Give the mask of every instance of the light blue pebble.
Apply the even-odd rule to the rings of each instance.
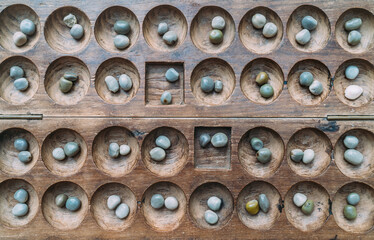
[[[347,135],[344,139],[343,142],[346,148],[347,147],[348,149],[352,149],[356,148],[359,142],[359,139],[357,137],[353,136],[351,136]]]
[[[213,79],[209,77],[203,77],[201,81],[200,86],[203,92],[208,93],[212,92],[214,88],[215,85]]]
[[[164,205],[164,199],[162,195],[160,194],[154,194],[151,198],[151,206],[156,209],[162,208]]]
[[[308,43],[311,39],[311,35],[308,29],[305,29],[301,30],[301,31],[297,33],[295,38],[297,42],[301,45],[304,45]]]
[[[162,148],[166,150],[166,149],[170,148],[171,144],[171,143],[168,137],[164,136],[165,135],[161,135],[156,138],[155,142],[157,146]]]
[[[29,196],[27,191],[26,190],[21,188],[22,189],[17,190],[14,195],[14,199],[18,201],[20,203],[24,203],[28,200]]]
[[[27,204],[23,203],[18,203],[13,207],[12,212],[12,214],[17,217],[21,217],[26,215],[28,213],[29,209]]]
[[[361,39],[361,33],[355,30],[351,31],[348,35],[348,43],[353,46],[358,45],[360,43]]]
[[[314,80],[312,84],[309,86],[309,90],[312,94],[316,96],[321,95],[323,91],[323,87],[322,83],[317,80]]]
[[[32,158],[32,154],[28,151],[21,151],[20,153],[19,151],[18,158],[19,160],[24,163],[30,162]]]
[[[24,76],[24,71],[21,67],[17,66],[12,66],[10,69],[10,76],[12,79],[16,79],[21,78]]]
[[[119,143],[110,143],[108,151],[109,156],[113,158],[117,158],[118,157],[120,152],[120,148],[118,144]]]
[[[347,201],[349,204],[354,206],[358,204],[360,200],[360,198],[359,194],[353,192],[351,193],[347,196]]]
[[[358,151],[354,149],[349,149],[344,152],[344,159],[351,164],[357,166],[361,164],[362,164],[363,160],[363,155]]]
[[[358,67],[354,65],[352,65],[348,66],[345,70],[345,76],[347,79],[354,80],[359,74],[359,69]]]
[[[68,210],[73,211],[77,211],[81,206],[81,201],[76,197],[69,197],[66,202],[65,206]]]
[[[179,78],[179,74],[174,68],[170,68],[166,71],[165,76],[167,81],[170,82],[174,82],[178,80]]]
[[[216,211],[220,209],[222,204],[222,200],[219,198],[215,196],[210,197],[207,201],[207,205],[211,210]]]
[[[211,210],[206,210],[204,216],[206,222],[211,225],[215,225],[218,221],[218,219],[219,219],[217,214]]]
[[[15,140],[14,143],[14,147],[19,151],[26,151],[28,148],[28,143],[26,139],[22,138],[19,138]]]
[[[113,40],[114,42],[115,47],[118,49],[122,50],[126,48],[130,45],[130,40],[127,36],[123,35],[116,35]]]
[[[129,207],[126,203],[122,203],[116,208],[115,213],[115,214],[119,219],[123,219],[127,217],[128,216],[130,211]]]
[[[352,18],[352,19],[346,22],[344,26],[344,28],[348,31],[359,29],[362,24],[362,22],[361,18]]]
[[[222,81],[218,80],[216,82],[215,80],[214,87],[214,91],[218,93],[222,92],[223,88],[223,84]]]
[[[74,24],[70,30],[70,33],[72,37],[76,40],[78,40],[82,38],[84,34],[84,30],[82,26],[79,24]]]
[[[80,148],[78,144],[74,142],[68,142],[64,147],[64,151],[66,155],[66,156],[70,157],[74,157],[80,150]]]
[[[314,30],[317,26],[318,23],[316,19],[311,16],[305,16],[302,20],[302,27],[309,30]]]
[[[20,28],[21,32],[22,32],[27,35],[30,36],[32,36],[35,32],[36,28],[34,23],[30,20],[29,19],[26,19],[22,20],[20,24]]]
[[[312,84],[314,79],[313,74],[307,71],[306,71],[302,73],[301,73],[299,78],[299,82],[301,86],[308,87]]]
[[[25,78],[18,78],[20,79],[16,79],[13,84],[14,84],[14,86],[17,90],[21,91],[25,91],[28,88],[29,84],[28,80]]]
[[[116,33],[125,35],[129,33],[131,28],[128,22],[123,20],[118,20],[120,21],[116,21],[114,25],[114,30]]]
[[[213,146],[217,148],[224,147],[228,144],[228,138],[226,134],[222,133],[219,132],[219,133],[214,134],[212,138],[211,137],[211,142]]]
[[[160,100],[163,105],[167,105],[171,103],[172,99],[172,96],[170,92],[168,91],[164,91],[162,95],[161,96]]]

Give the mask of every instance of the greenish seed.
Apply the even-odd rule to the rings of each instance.
[[[214,29],[210,31],[209,35],[209,39],[211,43],[216,44],[220,44],[223,40],[223,35],[222,31],[217,29]]]
[[[311,215],[314,210],[314,203],[313,201],[308,199],[304,204],[301,209],[304,214],[307,215]]]
[[[16,46],[19,47],[23,46],[27,41],[27,37],[24,33],[20,32],[15,32],[13,35],[13,41]]]
[[[165,76],[166,80],[169,82],[176,82],[179,78],[179,74],[174,68],[170,68],[166,71]]]
[[[210,143],[211,139],[210,135],[205,133],[206,134],[201,134],[199,138],[199,142],[201,147],[204,148]]]
[[[129,33],[131,29],[130,25],[127,21],[121,20],[117,21],[116,21],[114,25],[114,31],[119,34],[125,35]]]
[[[73,83],[73,82],[66,79],[62,77],[61,79],[60,77],[59,84],[59,88],[63,93],[67,93],[72,89]]]
[[[360,198],[359,194],[353,192],[351,193],[347,196],[347,200],[348,204],[352,205],[354,206],[358,204],[360,200]]]
[[[313,95],[317,96],[322,94],[323,90],[323,86],[321,82],[317,80],[314,80],[312,84],[309,86],[309,90]]]
[[[211,225],[215,225],[217,223],[219,219],[217,214],[211,210],[206,210],[204,214],[204,218],[207,223]]]
[[[278,30],[277,26],[273,23],[271,22],[269,22],[265,24],[263,28],[263,32],[262,32],[264,37],[268,38],[272,38],[273,37],[277,34]]]
[[[131,149],[129,145],[123,144],[124,145],[120,145],[120,155],[124,156],[128,155],[131,151]]]
[[[344,208],[343,213],[345,218],[349,220],[353,220],[356,219],[357,215],[357,212],[356,207],[355,207],[351,205],[346,205]]]
[[[65,206],[68,210],[73,211],[77,211],[81,206],[81,201],[76,197],[69,197],[66,202]]]
[[[107,87],[110,92],[114,93],[118,92],[119,88],[120,88],[119,83],[113,76],[108,76],[106,77],[105,78],[105,82]]]
[[[83,27],[79,24],[74,24],[70,30],[70,33],[72,37],[76,40],[80,40],[83,36],[84,35],[84,31]]]
[[[161,36],[165,34],[169,29],[167,23],[163,22],[161,22],[160,24],[159,22],[158,29],[158,34]]]
[[[267,73],[265,72],[259,72],[256,77],[256,80],[255,80],[257,84],[261,86],[267,83],[269,78]]]
[[[269,98],[273,96],[274,95],[274,91],[272,86],[271,85],[267,83],[267,84],[262,85],[260,88],[260,92],[261,96],[265,98]]]
[[[28,192],[24,189],[21,188],[16,191],[14,195],[14,199],[20,203],[26,203],[29,197],[29,196]]]
[[[109,210],[113,210],[121,203],[121,199],[120,196],[116,195],[112,195],[108,197],[107,202],[107,206]]]
[[[108,152],[109,156],[113,158],[117,158],[119,156],[120,148],[118,144],[119,143],[110,143],[108,150]]]
[[[354,80],[359,74],[359,68],[357,66],[353,65],[349,65],[345,70],[345,77],[350,80]]]
[[[214,88],[214,84],[215,86],[213,79],[209,77],[203,77],[201,80],[200,86],[203,92],[208,93],[212,92]]]
[[[155,142],[157,146],[162,148],[166,150],[166,149],[170,148],[171,144],[171,142],[168,137],[164,136],[165,135],[161,135],[156,138]]]
[[[21,217],[26,215],[28,213],[29,209],[27,204],[23,203],[18,203],[13,207],[12,212],[12,214],[17,217]]]
[[[129,207],[126,203],[122,203],[116,208],[115,213],[115,215],[120,219],[124,219],[128,216],[130,211]]]
[[[68,198],[69,197],[65,194],[60,194],[56,196],[55,200],[55,204],[59,207],[61,207],[65,206],[66,202]]]
[[[224,147],[228,144],[228,138],[226,134],[219,132],[215,134],[214,134],[212,138],[211,137],[211,142],[213,146],[217,148]]]
[[[305,29],[301,30],[301,31],[297,33],[295,38],[298,44],[303,45],[307,44],[311,39],[311,35],[308,29]]]
[[[166,198],[164,204],[167,209],[172,211],[178,208],[179,204],[178,200],[175,197],[171,196]]]
[[[25,91],[29,87],[29,83],[27,79],[25,78],[19,78],[15,80],[14,83],[13,82],[15,88],[20,91]]]
[[[356,30],[361,27],[362,23],[362,19],[360,18],[352,18],[352,19],[346,22],[345,23],[344,27],[346,31]]]
[[[313,74],[307,71],[301,73],[299,78],[299,82],[301,86],[308,87],[313,83],[314,79]]]
[[[52,152],[52,154],[53,158],[59,161],[60,161],[64,160],[66,156],[63,148],[55,148]]]
[[[75,157],[73,156],[77,155],[80,150],[80,148],[78,144],[74,142],[68,142],[64,147],[64,151],[66,155],[66,156],[71,157]]]
[[[362,164],[363,160],[363,155],[358,151],[354,149],[349,149],[344,152],[344,159],[351,164],[357,166],[361,164]]]
[[[311,31],[312,30],[314,30],[317,26],[318,23],[316,19],[311,16],[305,16],[302,20],[302,27]]]
[[[357,147],[359,143],[359,139],[357,137],[349,135],[348,135],[344,138],[343,142],[346,148],[347,147],[349,149],[353,149]]]
[[[32,154],[28,151],[21,151],[20,153],[19,151],[18,158],[21,162],[26,163],[30,162],[32,159]]]
[[[225,21],[223,17],[219,16],[215,16],[212,20],[211,25],[213,29],[223,30],[225,27]]]
[[[353,46],[355,46],[359,44],[361,40],[361,33],[355,30],[352,30],[348,35],[348,43]]]
[[[77,78],[79,77],[76,73],[70,72],[65,72],[63,77],[67,80],[74,82],[79,79]]]
[[[222,203],[222,200],[219,198],[215,196],[210,197],[207,201],[207,205],[210,209],[214,211],[218,211],[221,207]]]
[[[149,153],[152,160],[153,159],[155,161],[159,162],[165,159],[166,155],[166,153],[164,149],[159,147],[154,147],[156,148],[151,149]]]
[[[222,92],[223,88],[223,84],[222,81],[218,80],[217,79],[214,83],[214,91],[218,93]]]
[[[304,153],[301,149],[294,149],[292,150],[291,151],[290,156],[291,160],[297,163],[301,161],[303,159]]]
[[[119,85],[123,90],[127,92],[128,91],[132,88],[133,84],[132,79],[126,74],[121,74],[119,78]]]
[[[67,27],[68,26],[70,28],[71,28],[77,23],[77,19],[76,16],[70,13],[71,14],[66,15],[63,20],[63,21]]]
[[[130,44],[130,40],[127,36],[123,35],[116,35],[114,38],[114,44],[117,49],[122,50],[127,48]]]
[[[161,96],[160,100],[163,105],[166,105],[171,104],[172,100],[172,96],[170,92],[168,91],[164,91],[162,95]]]
[[[34,23],[30,20],[29,19],[26,19],[22,20],[20,24],[20,28],[21,32],[22,32],[27,35],[30,36],[31,36],[35,33],[36,27]]]
[[[24,71],[21,67],[17,66],[12,66],[10,69],[10,77],[13,79],[18,79],[23,77],[24,75]]]
[[[258,139],[260,138],[253,137],[252,139],[251,137],[250,143],[253,150],[257,151],[263,148],[264,145],[262,140]]]
[[[163,207],[164,205],[164,199],[162,195],[160,194],[154,194],[151,198],[151,206],[156,209],[159,209]]]
[[[26,139],[22,138],[19,138],[14,141],[14,147],[17,149],[15,150],[22,151],[26,151],[28,149],[29,145]]]
[[[262,29],[266,23],[266,21],[267,21],[265,16],[261,14],[257,13],[255,14],[254,14],[251,20],[252,24],[254,27],[254,28],[258,29]]]
[[[270,207],[270,203],[266,195],[264,194],[260,194],[259,197],[259,201],[258,199],[260,209],[265,213],[267,213],[268,212]]]
[[[166,44],[169,45],[173,45],[178,41],[178,37],[176,33],[173,31],[169,31],[167,32],[163,35],[163,39]]]
[[[308,164],[312,162],[313,161],[315,157],[315,153],[314,150],[310,149],[306,149],[303,154],[302,160],[304,164]]]
[[[258,161],[264,164],[268,163],[268,161],[269,163],[272,157],[272,154],[270,150],[271,149],[265,148],[261,148],[263,149],[258,150],[256,154],[256,157]]]

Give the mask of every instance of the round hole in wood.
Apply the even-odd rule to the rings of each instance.
[[[285,197],[284,203],[284,207],[288,221],[296,228],[304,232],[310,232],[315,231],[320,228],[324,225],[329,216],[329,195],[325,188],[319,184],[311,181],[305,181],[303,182],[299,182],[293,185],[287,193]],[[301,210],[301,208],[297,207],[293,202],[293,196],[297,193],[301,193],[307,196],[307,200],[312,200],[314,203],[314,210],[311,215],[305,215]]]
[[[287,144],[287,149],[286,154],[287,162],[291,169],[297,174],[303,177],[316,177],[320,175],[326,171],[329,166],[331,162],[332,145],[331,142],[325,133],[319,130],[312,128],[304,128],[294,133]],[[305,164],[302,162],[297,163],[290,159],[290,154],[293,149],[301,149],[303,152],[307,149],[312,149],[315,154],[314,160],[310,164]]]
[[[228,223],[232,216],[234,209],[234,200],[230,191],[227,187],[220,183],[216,182],[207,182],[197,187],[193,192],[190,197],[189,202],[189,214],[196,226],[203,229],[220,229],[224,227]],[[204,216],[206,210],[210,210],[207,204],[208,199],[213,196],[216,196],[222,200],[222,205],[220,209],[214,212],[218,215],[218,221],[215,225],[211,225],[206,222]]]
[[[374,176],[374,136],[373,132],[363,129],[351,129],[343,134],[338,140],[335,146],[334,151],[334,159],[337,166],[341,172],[345,175],[350,178],[361,179],[366,179]],[[356,137],[359,139],[359,143],[355,149],[360,152],[361,152],[364,157],[362,164],[355,166],[347,162],[344,158],[344,153],[347,149],[344,145],[343,140],[347,135],[351,135]]]
[[[70,176],[79,172],[81,168],[84,164],[87,156],[87,146],[85,141],[81,135],[75,131],[71,129],[62,128],[56,130],[48,135],[45,139],[42,146],[42,158],[46,167],[54,174],[61,176]],[[69,142],[74,142],[79,145],[80,149],[79,153],[73,157],[68,157],[66,156],[64,160],[60,161],[53,158],[52,153],[55,148],[64,148],[65,144]]]
[[[93,216],[99,226],[105,230],[114,231],[122,231],[128,228],[134,222],[137,210],[137,202],[136,198],[134,194],[130,188],[120,183],[108,183],[101,186],[96,190],[91,199],[91,205],[90,209]],[[115,210],[110,210],[107,206],[107,198],[112,195],[117,195],[121,197],[121,202],[127,204],[130,210],[129,215],[124,219],[119,219],[115,214]]]
[[[37,214],[39,206],[39,199],[37,194],[33,186],[29,183],[21,179],[9,179],[4,181],[0,185],[0,221],[1,225],[11,228],[16,228],[24,226],[31,222]],[[19,202],[14,199],[14,193],[21,188],[27,191],[29,195],[29,197],[26,203],[29,209],[27,214],[21,217],[17,217],[12,214],[12,210],[14,206]]]
[[[181,11],[175,7],[170,5],[160,5],[150,10],[147,14],[143,22],[143,32],[144,38],[150,47],[157,51],[172,51],[178,48],[184,41],[186,37],[187,33],[187,21],[185,17]],[[173,45],[168,45],[163,41],[162,36],[159,35],[157,31],[158,29],[158,24],[162,22],[166,22],[168,26],[170,31],[174,31],[178,37],[178,41]]]
[[[257,230],[263,230],[263,231],[271,229],[280,216],[279,208],[282,204],[282,200],[280,194],[276,188],[271,184],[266,182],[260,181],[254,181],[249,184],[243,188],[239,194],[237,201],[237,208],[238,216],[242,223],[249,228]],[[265,194],[270,202],[270,207],[268,212],[266,213],[260,210],[257,215],[250,215],[246,210],[245,206],[247,202],[256,199],[257,201],[260,194]]]
[[[235,35],[235,24],[233,19],[231,15],[227,11],[222,8],[215,6],[207,6],[200,9],[199,11],[193,19],[191,23],[191,27],[190,32],[192,41],[195,46],[202,51],[208,53],[219,53],[224,51],[230,46],[234,39]],[[209,37],[209,32],[213,29],[211,25],[212,19],[217,16],[220,16],[224,18],[225,22],[225,27],[222,31],[223,35],[223,39],[222,43],[218,44],[214,44],[210,42]]]
[[[58,104],[63,105],[74,105],[81,101],[87,93],[90,85],[90,75],[89,71],[87,67],[80,59],[73,57],[68,56],[64,56],[53,61],[49,66],[46,72],[44,82],[45,89],[48,94],[50,98]],[[71,89],[68,93],[64,93],[60,90],[59,85],[59,81],[63,76],[67,72],[72,72],[78,74],[78,80],[73,83],[73,87]]]
[[[125,175],[131,172],[136,165],[139,158],[140,147],[137,140],[131,131],[123,127],[113,126],[114,127],[109,127],[99,132],[99,133],[95,138],[93,142],[92,149],[92,153],[94,162],[99,169],[105,173],[113,177],[120,177]],[[125,144],[129,146],[131,150],[129,154],[125,156],[120,155],[116,158],[110,157],[109,154],[109,145],[112,143],[118,143],[118,145],[123,145]]]
[[[231,66],[225,61],[221,59],[215,58],[209,58],[199,63],[193,70],[191,77],[191,89],[196,99],[200,102],[204,104],[213,105],[217,105],[222,104],[229,99],[236,85],[235,74]],[[219,93],[213,91],[209,93],[206,93],[201,90],[200,84],[203,77],[211,77],[215,81],[220,80],[223,84],[223,90]]]
[[[248,99],[253,102],[261,104],[269,104],[273,102],[278,98],[281,93],[283,89],[284,77],[282,70],[277,63],[270,59],[264,58],[257,58],[248,63],[243,70],[241,74],[240,83],[241,90]],[[272,86],[274,91],[274,95],[269,98],[265,98],[261,96],[260,91],[260,86],[255,82],[256,76],[261,72],[266,72],[269,77],[268,83]]]
[[[374,96],[374,66],[369,62],[363,59],[350,59],[341,64],[335,74],[334,85],[334,89],[339,100],[345,104],[351,107],[363,107],[368,105],[373,102]],[[345,97],[345,89],[351,85],[356,85],[360,86],[363,90],[363,92],[361,96],[355,100],[350,100]],[[354,80],[350,80],[345,77],[345,70],[349,65],[353,65],[359,67],[359,75]]]
[[[187,140],[183,133],[178,130],[174,128],[168,127],[161,127],[151,131],[145,138],[142,144],[142,148],[141,152],[143,161],[148,170],[157,175],[163,177],[169,177],[177,175],[184,167],[186,164],[188,159],[189,147]],[[170,139],[171,144],[170,148],[165,150],[166,154],[165,159],[159,162],[152,160],[149,153],[156,145],[155,141],[157,137],[163,135]]]
[[[77,228],[81,223],[84,219],[88,211],[89,205],[88,197],[86,193],[79,185],[72,182],[65,181],[56,183],[49,187],[44,194],[42,199],[42,203],[41,207],[43,215],[46,221],[55,228],[62,230],[71,230]],[[64,207],[58,207],[55,203],[55,198],[60,194],[65,194],[69,197],[77,197],[81,202],[81,207],[77,211],[73,212],[69,210]]]
[[[113,6],[106,9],[101,13],[96,21],[95,26],[95,34],[96,40],[100,45],[101,47],[110,52],[122,52],[131,48],[136,42],[139,36],[140,28],[139,22],[136,16],[130,9],[120,6]],[[114,38],[117,34],[113,28],[116,21],[123,20],[128,22],[130,26],[130,32],[126,35],[130,41],[130,45],[126,49],[122,50],[117,49],[114,44]]]
[[[348,232],[355,233],[364,233],[369,231],[373,228],[374,220],[374,189],[368,185],[364,183],[358,182],[351,182],[341,187],[336,193],[333,199],[332,206],[332,213],[334,217],[335,221],[340,228]],[[344,208],[347,204],[347,196],[353,192],[359,194],[360,198],[359,203],[355,206],[357,213],[357,218],[353,220],[347,220],[344,216],[343,212]]]
[[[287,87],[292,98],[299,103],[306,106],[310,106],[317,105],[323,102],[330,93],[330,88],[331,84],[330,80],[331,76],[328,68],[321,62],[317,60],[311,59],[307,59],[298,62],[293,66],[288,75]],[[317,96],[312,94],[309,90],[309,88],[301,86],[299,81],[300,75],[304,72],[309,72],[313,75],[314,79],[322,83],[323,89],[322,94]]]
[[[342,13],[338,19],[335,26],[335,33],[336,39],[339,45],[345,50],[351,53],[358,54],[366,52],[372,49],[374,45],[374,15],[369,11],[365,9],[359,8],[351,8]],[[348,38],[349,31],[346,31],[344,27],[345,22],[350,20],[353,18],[362,18],[362,23],[361,27],[357,31],[361,32],[361,39],[360,43],[354,46],[350,45],[347,40]]]
[[[327,44],[329,40],[331,33],[330,21],[325,13],[319,8],[315,6],[309,5],[302,5],[295,9],[289,18],[287,23],[287,27],[286,32],[287,32],[287,36],[290,42],[297,50],[310,53],[319,51],[323,49]],[[307,44],[301,45],[296,42],[296,34],[303,29],[301,22],[305,16],[311,16],[316,19],[318,23],[316,29],[310,31],[311,39]]]
[[[248,50],[257,54],[267,54],[274,51],[279,48],[282,41],[283,35],[283,25],[281,20],[279,16],[272,10],[266,7],[261,6],[252,9],[245,14],[241,20],[238,28],[239,34],[240,39],[243,44]],[[253,27],[251,20],[254,14],[256,14],[259,13],[265,16],[268,22],[272,22],[277,26],[278,30],[277,35],[271,38],[265,38],[262,33],[262,29],[257,29]]]
[[[45,38],[50,47],[59,52],[64,53],[74,53],[79,51],[83,49],[88,45],[91,35],[91,26],[90,21],[86,14],[79,9],[75,7],[70,6],[66,6],[57,9],[50,14],[45,22],[44,31]],[[82,38],[78,40],[76,40],[71,36],[69,27],[64,24],[63,20],[66,15],[71,14],[76,16],[78,25],[79,24],[84,28],[84,34]]]
[[[0,44],[3,48],[16,53],[19,53],[27,51],[33,48],[39,39],[41,30],[39,17],[34,10],[27,6],[22,4],[17,4],[6,7],[0,14]],[[13,37],[14,32],[20,32],[20,24],[24,19],[28,19],[32,21],[35,25],[35,33],[31,36],[27,36],[28,40],[24,45],[19,47],[14,44]]]
[[[36,163],[39,157],[39,144],[37,140],[32,133],[24,129],[18,128],[11,128],[7,129],[0,133],[0,170],[6,174],[15,175],[22,175],[26,173],[32,169]],[[26,163],[21,162],[18,158],[19,151],[14,147],[14,141],[19,138],[25,138],[29,145],[28,150],[32,155],[32,159],[30,162]]]
[[[97,92],[102,99],[106,102],[112,104],[124,104],[130,101],[136,94],[139,88],[140,82],[140,76],[138,71],[135,65],[130,61],[126,59],[115,57],[117,58],[112,58],[105,61],[100,65],[96,73],[95,80],[95,87]],[[121,87],[118,92],[114,93],[108,90],[105,80],[106,76],[113,76],[118,80],[121,74],[127,74],[131,79],[133,83],[132,87],[128,92],[124,91]]]
[[[177,185],[171,182],[157,182],[149,187],[144,193],[142,199],[142,207],[141,209],[144,216],[147,224],[155,230],[161,232],[165,232],[174,230],[179,227],[181,223],[186,212],[187,206],[187,200],[185,194],[181,188]],[[152,197],[155,194],[161,194],[165,199],[170,196],[175,197],[178,201],[179,205],[176,210],[168,210],[165,206],[159,209],[155,209],[152,207],[150,202]]]
[[[242,137],[238,145],[238,157],[241,164],[244,169],[252,176],[264,178],[269,177],[275,174],[281,163],[283,159],[284,155],[284,144],[282,139],[278,133],[273,130],[269,128],[263,127],[256,127],[246,132]],[[251,148],[250,140],[254,137],[261,139],[264,144],[264,148],[267,148],[271,151],[272,155],[271,161],[265,164],[258,161],[256,157],[256,151]]]

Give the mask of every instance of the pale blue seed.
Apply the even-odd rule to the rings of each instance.
[[[307,71],[301,73],[299,78],[299,82],[301,86],[308,87],[312,84],[314,79],[313,74]]]
[[[153,159],[155,161],[159,162],[165,159],[166,155],[166,153],[164,149],[159,147],[154,147],[156,148],[151,149],[149,153],[152,160]]]
[[[224,147],[228,144],[228,138],[226,134],[220,132],[215,134],[214,134],[212,138],[211,137],[211,142],[213,146],[217,148]]]
[[[21,91],[25,91],[29,86],[29,83],[27,79],[25,78],[18,78],[20,79],[16,79],[14,82],[14,86],[17,90]]]
[[[161,96],[160,100],[163,105],[167,105],[171,103],[172,101],[172,96],[170,92],[168,91],[164,91],[162,95]]]
[[[21,32],[22,32],[27,35],[30,36],[32,36],[35,32],[36,28],[34,22],[32,22],[32,21],[28,19],[23,19],[25,20],[22,20],[20,24],[20,28]]]
[[[170,148],[171,144],[171,142],[168,137],[164,136],[165,135],[161,135],[156,138],[155,142],[157,146],[162,148],[166,150],[166,149]]]
[[[156,209],[159,209],[163,207],[164,205],[164,199],[162,195],[160,194],[154,194],[151,198],[151,206]]]
[[[18,203],[13,207],[12,212],[12,214],[17,217],[21,217],[26,215],[28,213],[29,209],[27,204],[23,203]]]
[[[29,197],[29,196],[28,192],[24,189],[21,188],[16,191],[14,195],[14,199],[20,203],[26,203]]]
[[[18,79],[23,77],[24,75],[24,71],[21,67],[17,66],[12,66],[10,69],[10,77],[13,79]]]
[[[207,205],[210,209],[214,211],[218,211],[221,207],[222,203],[222,200],[219,198],[215,196],[210,197],[207,201]]]
[[[115,213],[115,214],[119,219],[123,219],[127,217],[128,216],[130,211],[129,207],[126,203],[122,203],[116,208]]]
[[[218,80],[214,82],[214,91],[218,93],[222,92],[223,89],[223,85],[222,81]]]
[[[212,92],[214,88],[215,85],[213,79],[209,77],[203,77],[201,80],[200,86],[203,92],[208,93]]]
[[[210,143],[211,139],[210,135],[205,133],[206,134],[201,134],[199,138],[199,142],[201,147],[204,148]]]
[[[204,214],[205,221],[209,224],[212,225],[214,225],[218,222],[219,218],[217,214],[211,210],[206,210]]]
[[[311,31],[312,30],[314,30],[317,26],[318,23],[316,19],[311,16],[305,16],[302,20],[302,27]]]
[[[362,19],[360,18],[352,18],[352,19],[346,22],[345,23],[344,27],[346,31],[356,30],[361,27],[362,23]]]
[[[354,80],[359,74],[359,68],[357,66],[353,65],[349,65],[345,70],[345,77],[350,80]]]
[[[173,45],[178,41],[178,37],[176,33],[173,31],[169,31],[167,32],[163,35],[163,39],[166,44],[169,45]]]
[[[176,82],[179,78],[179,74],[174,68],[170,68],[166,71],[165,76],[166,80],[169,82]]]
[[[130,25],[127,21],[121,20],[117,21],[116,21],[114,25],[114,30],[116,33],[125,35],[129,33],[131,29]]]
[[[114,38],[114,44],[117,49],[122,50],[126,48],[130,45],[130,40],[127,36],[123,35],[116,35]]]
[[[110,143],[108,150],[108,152],[109,156],[113,158],[117,158],[118,157],[120,152],[120,148],[118,144],[119,143]]]
[[[266,195],[265,194],[261,194],[259,195],[259,199],[258,201],[260,209],[265,213],[267,213],[268,212],[270,207],[270,203]]]
[[[357,137],[348,135],[344,138],[343,142],[346,148],[347,147],[348,149],[352,149],[356,148],[359,142],[359,139]]]
[[[77,211],[81,206],[81,201],[76,197],[69,197],[66,202],[65,206],[68,210],[73,211]]]
[[[21,151],[20,153],[19,151],[18,158],[21,162],[26,163],[30,162],[32,159],[32,154],[28,151]]]
[[[161,36],[165,34],[169,29],[167,23],[163,22],[161,22],[160,24],[159,22],[158,29],[158,34]]]
[[[55,148],[52,152],[52,154],[53,158],[59,161],[60,161],[64,160],[66,156],[64,150],[65,149],[58,147],[60,148]]]
[[[360,43],[361,39],[361,33],[355,30],[351,31],[348,35],[348,43],[353,46],[358,45]]]
[[[295,38],[298,44],[299,43],[300,45],[304,45],[308,43],[311,39],[311,35],[308,29],[305,29],[301,30],[301,31],[297,33]]]
[[[27,140],[23,138],[19,138],[15,140],[14,143],[14,148],[15,146],[16,150],[21,151],[25,151],[27,150],[29,145],[28,144]]]
[[[309,90],[312,94],[316,96],[321,95],[323,91],[323,87],[322,83],[317,80],[314,80],[312,84],[309,86]]]
[[[360,200],[360,195],[356,193],[353,192],[351,193],[347,196],[347,200],[348,204],[352,205],[354,206],[358,204]]]
[[[83,36],[84,35],[84,31],[83,27],[79,24],[74,24],[70,30],[70,33],[72,37],[76,40],[80,40]]]
[[[66,156],[70,157],[74,157],[80,150],[80,148],[78,144],[74,142],[68,142],[64,147],[64,151],[66,155]]]
[[[361,164],[362,164],[363,160],[363,155],[358,151],[354,149],[349,149],[344,152],[344,159],[351,164],[357,166]]]

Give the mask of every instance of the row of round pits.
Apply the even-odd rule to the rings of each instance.
[[[56,183],[49,187],[42,197],[41,208],[44,218],[55,228],[63,230],[69,230],[77,228],[82,222],[90,209],[92,216],[100,227],[109,231],[122,231],[130,227],[134,221],[139,207],[134,192],[128,187],[119,183],[108,183],[101,186],[94,192],[90,201],[85,190],[75,183],[65,181]],[[282,202],[284,205],[285,213],[288,220],[294,227],[304,232],[311,232],[320,229],[329,218],[330,198],[329,194],[324,187],[317,183],[310,181],[298,182],[291,187],[286,194],[283,203],[280,193],[272,184],[262,181],[253,181],[244,187],[238,195],[236,203],[236,211],[241,222],[250,229],[265,230],[271,229],[279,218],[281,214]],[[142,197],[141,204],[141,211],[145,218],[147,224],[156,231],[165,232],[174,230],[180,226],[186,212],[197,227],[204,229],[220,229],[227,225],[233,216],[234,208],[234,199],[229,189],[220,183],[216,182],[206,182],[199,186],[193,191],[188,201],[183,190],[176,184],[169,182],[157,182],[147,188]],[[335,193],[332,202],[332,212],[335,220],[339,227],[350,233],[366,233],[373,227],[374,222],[373,218],[374,208],[372,204],[374,200],[374,188],[364,183],[352,182],[344,185]],[[5,197],[0,199],[1,210],[0,223],[4,226],[12,228],[24,226],[31,222],[38,212],[39,204],[38,195],[32,185],[21,179],[10,179],[0,183],[0,194]],[[25,189],[29,194],[28,204],[30,208],[28,213],[22,217],[17,217],[13,215],[11,210],[16,201],[13,196],[19,188]],[[119,219],[107,205],[108,198],[113,195],[118,195],[123,203],[129,205],[129,215],[123,219]],[[173,196],[180,203],[174,211],[164,208],[154,209],[151,204],[151,199],[154,194],[159,194],[163,197]],[[346,204],[347,196],[351,193],[357,193],[360,197],[360,202],[357,206],[357,219],[349,220],[343,216],[343,209]],[[261,211],[253,215],[248,213],[246,209],[247,202],[253,199],[257,199],[262,194],[266,195],[269,201],[269,210],[265,212]],[[76,211],[70,211],[65,208],[58,207],[55,199],[60,194],[77,197],[81,202],[80,208]],[[294,197],[296,193],[305,195],[310,200],[314,202],[314,210],[309,214],[304,214],[294,202]],[[220,208],[214,210],[218,217],[218,221],[213,224],[208,224],[204,217],[206,210],[212,207],[207,201],[213,196],[221,201]]]

